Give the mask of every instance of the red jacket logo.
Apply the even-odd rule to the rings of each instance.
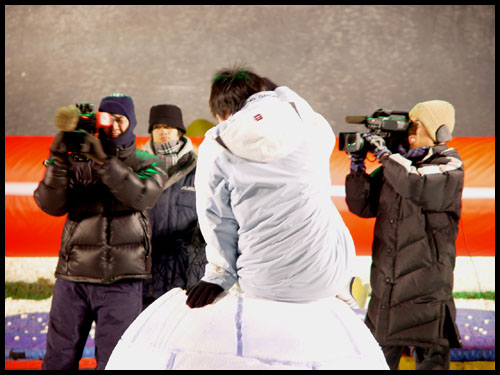
[[[258,114],[254,116],[254,119],[257,121],[263,120],[261,119],[263,118],[261,114]]]

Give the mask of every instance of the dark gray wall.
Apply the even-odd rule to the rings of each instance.
[[[295,90],[330,121],[335,131],[362,130],[358,126],[344,124],[345,115],[366,115],[381,107],[408,111],[418,101],[441,99],[450,101],[456,108],[456,136],[494,136],[495,104],[495,11],[494,6],[418,6],[402,5],[380,6],[319,5],[305,6],[200,6],[12,6],[5,6],[5,79],[5,135],[54,135],[53,115],[58,107],[83,101],[99,104],[101,98],[113,92],[126,93],[134,98],[138,122],[137,135],[146,137],[149,108],[158,103],[173,103],[182,107],[186,125],[199,117],[214,121],[209,112],[208,101],[211,77],[218,69],[240,63],[248,65],[258,73]]]

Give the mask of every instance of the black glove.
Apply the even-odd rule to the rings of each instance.
[[[74,105],[80,110],[81,114],[89,114],[93,112],[93,104],[92,104],[84,102],[82,103],[78,103]]]
[[[218,295],[224,291],[223,288],[216,284],[206,282],[200,281],[193,286],[185,293],[188,297],[186,303],[190,308],[199,308],[209,304],[213,303],[215,299]]]
[[[93,111],[93,104],[87,103],[81,103],[76,105],[80,112],[79,121],[78,119],[77,129],[83,130],[87,132],[92,134],[96,132],[96,115]]]
[[[53,142],[49,149],[54,159],[61,163],[66,164],[68,163],[68,150],[66,145],[63,140],[64,136],[64,132],[61,131],[57,133]]]
[[[357,171],[363,172],[366,170],[365,163],[367,152],[365,148],[362,149],[362,150],[354,152],[348,153],[350,160],[350,170],[353,172],[359,172]]]
[[[108,155],[105,153],[100,140],[94,136],[90,134],[85,132],[81,132],[83,135],[83,143],[81,146],[80,154],[101,164],[107,159]]]
[[[380,161],[383,155],[388,155],[392,154],[390,150],[386,147],[384,139],[378,135],[367,133],[363,133],[362,135],[366,142],[368,147],[368,151],[372,153],[376,156],[378,161]]]

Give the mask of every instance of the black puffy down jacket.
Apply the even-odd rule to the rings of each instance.
[[[346,178],[346,201],[350,211],[361,217],[376,217],[372,250],[371,283],[372,293],[365,322],[381,345],[391,345],[429,347],[439,345],[462,346],[455,322],[456,311],[452,295],[456,251],[455,244],[461,212],[461,201],[464,177],[463,165],[457,151],[444,145],[433,146],[423,159],[416,164],[396,153],[382,160],[382,167],[369,176],[365,173],[350,173]]]
[[[131,146],[120,150],[117,157],[108,158],[102,166],[92,161],[72,161],[70,168],[54,160],[49,163],[44,177],[35,191],[34,196],[36,202],[43,211],[55,217],[68,213],[62,235],[59,258],[55,273],[55,277],[71,281],[109,284],[121,279],[131,278],[135,279],[148,278],[151,274],[151,247],[150,243],[151,229],[146,210],[152,208],[162,192],[162,187],[167,179],[166,169],[157,157],[136,148],[135,143]]]

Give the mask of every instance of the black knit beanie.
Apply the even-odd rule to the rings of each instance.
[[[166,104],[162,104],[151,107],[150,111],[149,124],[148,132],[151,133],[155,124],[165,124],[171,127],[177,128],[185,135],[186,129],[183,123],[182,113],[180,108],[174,105]]]

